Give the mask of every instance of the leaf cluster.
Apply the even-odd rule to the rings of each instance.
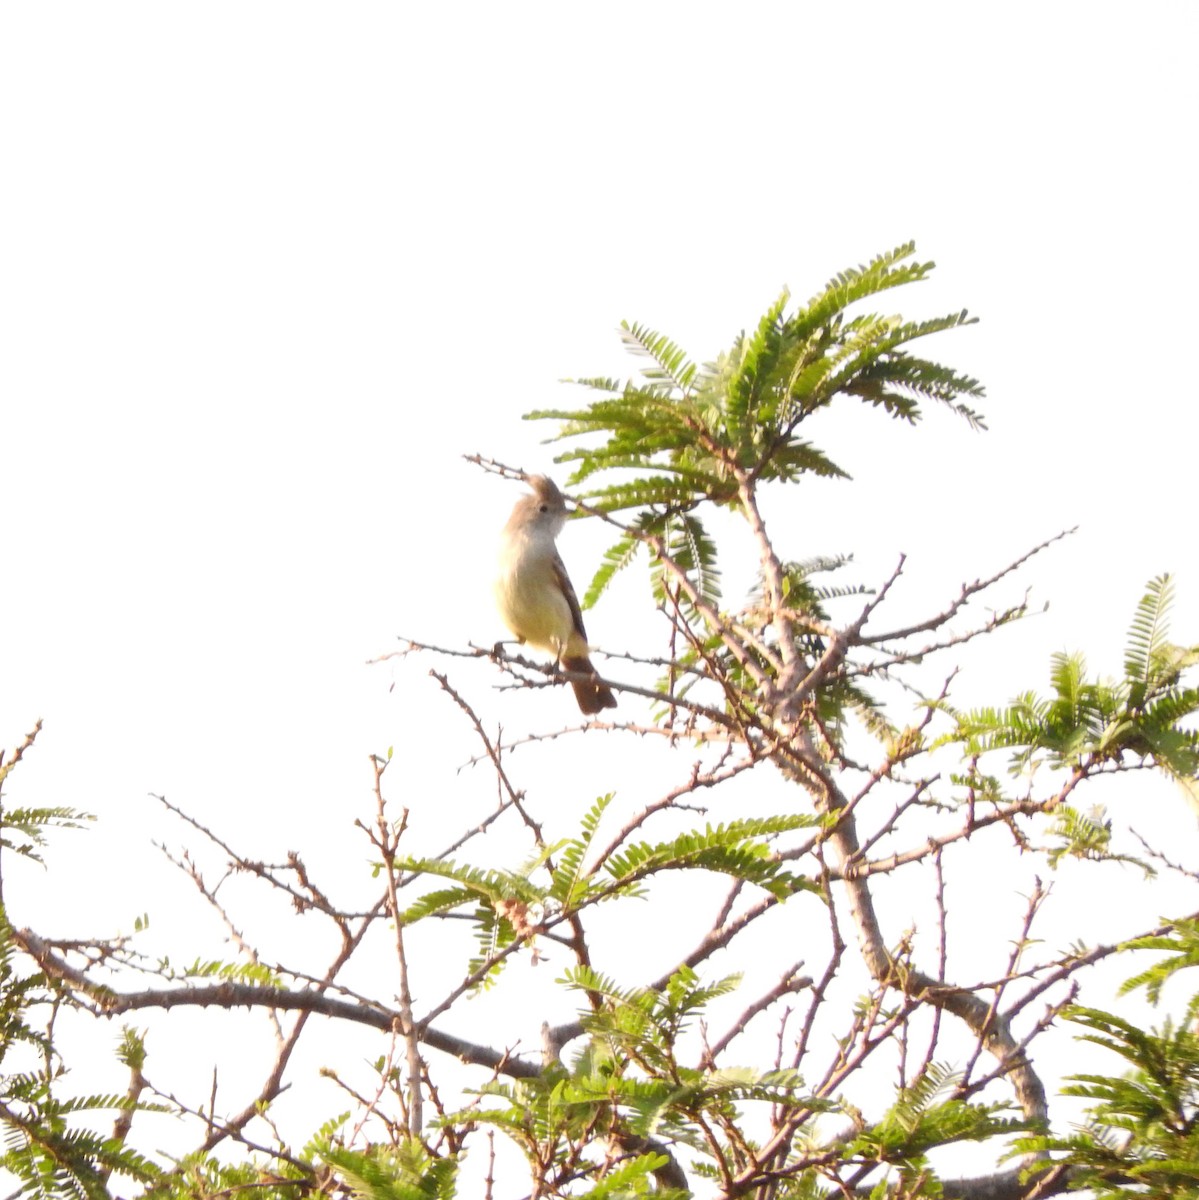
[[[1182,683],[1183,672],[1199,662],[1199,646],[1181,647],[1168,641],[1168,616],[1174,589],[1169,574],[1152,579],[1136,609],[1127,640],[1123,678],[1113,681],[1089,677],[1082,654],[1055,654],[1051,674],[1052,695],[1043,698],[1026,691],[1004,709],[986,708],[959,715],[955,737],[974,755],[998,749],[1012,749],[1011,768],[1014,774],[1031,770],[1041,763],[1086,774],[1120,764],[1126,760],[1149,761],[1174,779],[1194,800],[1199,772],[1199,732],[1184,723],[1199,710],[1199,688]]]
[[[56,1200],[63,1197],[108,1200],[107,1180],[114,1171],[146,1184],[159,1175],[154,1164],[118,1139],[79,1125],[75,1118],[98,1111],[125,1111],[134,1103],[125,1097],[99,1094],[60,1098],[55,1084],[66,1073],[49,1032],[35,1028],[35,1013],[53,1009],[53,998],[40,974],[20,975],[9,928],[0,911],[0,1133],[3,1139],[0,1167],[21,1181],[16,1195]],[[22,1063],[21,1048],[36,1051],[38,1066],[31,1068]]]
[[[373,1145],[362,1151],[330,1144],[319,1147],[317,1153],[337,1174],[341,1182],[357,1200],[452,1200],[457,1194],[456,1186],[458,1163],[454,1156],[434,1156],[418,1138],[407,1138],[395,1146]]]
[[[911,1178],[928,1171],[927,1153],[937,1148],[963,1141],[979,1141],[1012,1134],[1028,1128],[1028,1123],[1010,1116],[1011,1105],[1006,1102],[983,1104],[968,1101],[955,1094],[961,1077],[946,1064],[930,1062],[912,1086],[901,1089],[894,1103],[881,1119],[859,1134],[846,1147],[846,1155],[856,1155],[867,1161],[884,1162],[902,1168],[904,1178]]]
[[[693,575],[698,594],[714,605],[719,596],[715,547],[692,510],[706,501],[744,511],[747,487],[768,481],[796,482],[807,476],[848,477],[848,472],[804,435],[804,422],[842,398],[865,403],[907,422],[917,421],[926,400],[946,405],[978,428],[982,417],[961,398],[983,396],[979,381],[910,351],[912,342],[972,322],[965,310],[922,322],[851,309],[891,289],[926,279],[935,264],[912,261],[914,243],[906,243],[862,266],[841,272],[805,304],[788,311],[789,295],[785,290],[750,332],[744,332],[715,361],[699,367],[668,337],[640,324],[623,322],[620,333],[628,349],[649,361],[637,376],[626,380],[592,377],[575,381],[602,396],[582,408],[536,410],[525,417],[561,423],[552,440],[601,439],[562,453],[558,460],[573,463],[572,483],[579,486],[601,472],[619,471],[622,479],[583,491],[589,507],[608,514],[637,509],[637,515],[607,554],[585,597],[591,604],[645,544],[652,556],[669,555]],[[655,586],[661,593],[664,582],[655,574]]]
[[[716,361],[698,368],[671,339],[640,324],[622,324],[625,345],[650,362],[635,379],[588,378],[576,382],[605,395],[581,410],[538,410],[527,417],[563,422],[555,440],[602,434],[607,440],[565,453],[561,460],[578,463],[572,481],[579,483],[602,470],[631,469],[652,474],[590,493],[597,507],[609,512],[635,507],[689,507],[703,499],[729,504],[737,500],[739,475],[793,481],[805,474],[845,476],[844,470],[797,433],[806,418],[843,396],[854,397],[911,423],[919,419],[922,399],[947,404],[976,425],[981,419],[959,397],[983,395],[977,380],[912,354],[906,347],[914,341],[970,322],[965,311],[919,323],[873,313],[850,315],[851,307],[892,288],[926,279],[934,264],[911,262],[915,244],[908,243],[838,275],[806,304],[788,313],[789,294],[785,291],[767,310],[751,333],[742,333]]]
[[[58,1084],[68,1072],[56,1045],[52,1024],[59,998],[41,972],[25,973],[4,908],[0,907],[0,1167],[19,1182],[14,1197],[107,1199],[109,1175],[116,1172],[145,1184],[157,1178],[158,1167],[117,1137],[103,1135],[81,1123],[79,1118],[100,1111],[122,1112],[139,1105],[126,1097],[108,1094],[61,1096]],[[0,856],[8,853],[42,863],[41,852],[50,831],[78,827],[92,818],[71,808],[0,808]],[[128,1063],[137,1051],[127,1035],[118,1054]],[[19,759],[19,754],[0,771],[2,783]]]
[[[597,862],[587,862],[603,816],[613,796],[599,798],[583,819],[580,835],[546,848],[516,872],[480,869],[448,859],[398,858],[395,865],[405,872],[448,879],[456,886],[428,891],[400,914],[403,925],[451,914],[469,905],[480,953],[469,965],[469,974],[493,982],[503,965],[503,951],[554,927],[594,904],[642,895],[649,880],[663,872],[704,870],[724,874],[744,883],[756,885],[781,900],[815,887],[810,880],[786,870],[773,852],[770,840],[781,833],[816,824],[811,814],[792,814],[761,818],[745,818],[684,833],[664,841],[625,840]],[[558,859],[545,882],[537,878],[548,859]]]
[[[1124,1074],[1075,1074],[1063,1092],[1090,1100],[1086,1122],[1067,1136],[1038,1135],[1018,1140],[1017,1151],[1052,1154],[1070,1166],[1070,1187],[1090,1189],[1099,1197],[1199,1197],[1199,1034],[1193,1020],[1199,1009],[1199,991],[1193,992],[1186,1007],[1186,1018],[1179,1024],[1168,1018],[1160,1026],[1148,1029],[1111,1012],[1084,1006],[1071,1007],[1066,1015],[1085,1030],[1080,1039],[1099,1046],[1124,1060]],[[1168,955],[1126,981],[1123,991],[1144,987],[1153,1003],[1159,1001],[1164,984],[1199,963],[1199,924],[1193,919],[1174,922],[1168,933],[1131,941],[1126,950],[1165,950]]]
[[[799,1073],[783,1069],[720,1068],[689,1062],[682,1035],[702,1021],[711,1002],[737,988],[736,976],[705,984],[691,968],[682,967],[660,988],[627,988],[584,965],[569,970],[561,981],[586,998],[581,1017],[586,1038],[568,1066],[557,1062],[536,1079],[488,1083],[480,1091],[492,1103],[443,1118],[449,1121],[470,1119],[501,1131],[521,1147],[538,1171],[598,1177],[597,1190],[579,1192],[580,1196],[643,1195],[656,1177],[653,1195],[684,1195],[670,1186],[666,1155],[654,1148],[684,1147],[700,1157],[712,1156],[714,1135],[737,1157],[743,1105],[760,1103],[813,1116],[837,1106],[804,1093]],[[597,1147],[609,1147],[603,1161],[596,1158]],[[622,1190],[610,1192],[617,1179]]]

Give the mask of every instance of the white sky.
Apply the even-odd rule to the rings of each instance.
[[[907,316],[969,308],[983,323],[940,342],[936,353],[985,380],[987,435],[937,410],[913,433],[873,413],[831,428],[828,446],[859,482],[803,491],[780,539],[789,556],[852,550],[869,580],[909,553],[908,603],[931,608],[1041,539],[1076,523],[1081,531],[1023,576],[1053,609],[998,647],[978,698],[1044,685],[1049,651],[1077,647],[1111,670],[1144,580],[1165,569],[1178,575],[1177,636],[1199,641],[1199,572],[1194,541],[1195,145],[1199,11],[1193,4],[605,5],[165,4],[6,5],[0,11],[0,664],[0,743],[12,747],[40,715],[46,732],[8,789],[12,804],[70,804],[101,815],[101,829],[51,848],[60,875],[5,880],[15,917],[64,933],[112,933],[145,909],[168,917],[177,897],[149,842],[186,840],[146,796],[156,791],[264,855],[297,848],[335,872],[360,873],[365,854],[350,824],[370,812],[368,753],[394,745],[409,782],[403,796],[437,845],[438,809],[488,785],[454,772],[470,740],[417,664],[364,666],[405,636],[452,645],[500,637],[487,586],[495,536],[515,493],[460,459],[477,451],[532,469],[552,464],[524,410],[578,399],[559,378],[634,371],[613,331],[621,318],[648,322],[705,360],[756,320],[785,284],[803,301],[836,272],[910,238],[939,265],[932,283],[890,294]],[[559,697],[498,695],[486,668],[457,675],[490,718],[517,732],[551,724]],[[619,650],[652,618],[636,579],[588,617],[595,642]],[[580,589],[606,539],[576,524],[562,546]],[[576,752],[595,771],[616,753],[603,743]],[[89,900],[56,889],[67,870]],[[570,799],[572,817],[609,779]],[[1195,851],[1189,816],[1175,834]]]

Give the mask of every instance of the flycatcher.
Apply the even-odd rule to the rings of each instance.
[[[520,497],[503,531],[495,593],[501,616],[518,641],[553,654],[564,670],[592,678],[570,680],[581,711],[589,716],[618,704],[610,688],[598,680],[589,652],[580,605],[554,541],[564,527],[568,513],[564,497],[552,480],[544,476],[532,476],[527,480],[534,493]]]

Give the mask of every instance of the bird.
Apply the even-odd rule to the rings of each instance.
[[[591,660],[579,600],[554,542],[566,523],[568,511],[563,493],[549,477],[535,474],[526,480],[533,492],[520,496],[502,533],[495,593],[500,616],[519,642],[552,654],[563,669],[577,677],[570,679],[580,710],[589,717],[618,704],[611,688],[600,680]]]

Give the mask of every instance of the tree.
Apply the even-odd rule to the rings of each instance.
[[[1036,936],[1046,891],[1037,884],[989,977],[957,974],[945,882],[1007,846],[1045,869],[1126,861],[1151,874],[1174,866],[1160,849],[1127,853],[1114,818],[1080,802],[1101,780],[1150,769],[1196,796],[1199,690],[1184,681],[1199,652],[1168,640],[1169,577],[1151,580],[1134,615],[1120,680],[1093,677],[1080,654],[1054,657],[1047,697],[1028,690],[1007,704],[964,709],[952,697],[959,655],[1025,616],[1024,598],[983,609],[1048,542],[913,619],[889,617],[903,559],[884,580],[835,582],[848,557],[792,558],[765,500],[808,479],[846,474],[810,437],[820,412],[859,401],[913,425],[933,403],[981,428],[979,381],[912,351],[922,339],[969,323],[965,311],[918,322],[863,311],[864,302],[929,276],[909,245],[839,275],[801,307],[784,295],[712,365],[696,366],[664,335],[626,324],[621,336],[647,363],[635,380],[583,379],[597,397],[581,407],[529,414],[556,423],[578,511],[613,528],[614,540],[584,599],[589,606],[634,562],[644,558],[665,635],[657,655],[611,657],[605,675],[622,700],[615,720],[587,720],[571,734],[654,742],[674,780],[658,795],[572,797],[586,807],[568,836],[547,837],[546,815],[525,795],[507,744],[442,665],[431,673],[473,731],[500,798],[491,812],[422,853],[421,813],[388,801],[389,754],[373,759],[376,812],[360,825],[376,864],[375,893],[356,906],[293,855],[276,865],[255,861],[190,816],[177,813],[229,866],[331,933],[333,951],[282,956],[251,940],[195,858],[178,860],[240,944],[237,960],[178,967],[144,958],[135,938],[91,942],[7,929],[5,1020],[7,1166],[28,1195],[109,1195],[115,1176],[154,1195],[277,1195],[621,1197],[1048,1196],[1081,1185],[1104,1194],[1198,1195],[1196,1004],[1157,1031],[1078,1000],[1092,966],[1129,948],[1166,955],[1132,977],[1157,1002],[1168,979],[1199,961],[1199,922],[1186,916],[1097,945],[1054,948]],[[267,1011],[277,1046],[257,1092],[230,1110],[179,1095],[156,1075],[142,1035],[127,1027],[119,1051],[130,1081],[124,1094],[68,1098],[58,1023],[73,1011],[108,1018],[193,1007]],[[312,1115],[302,1143],[274,1119],[283,1089],[311,1082],[296,1064],[300,1040],[319,1036],[315,1021],[374,1032],[373,1082],[355,1082],[348,1061],[333,1073],[345,1110]],[[1067,1090],[1092,1104],[1089,1125],[1063,1130],[1030,1050],[1046,1038],[1071,1036],[1061,1018],[1132,1067],[1130,1076],[1087,1072]],[[561,688],[565,673],[509,647],[432,647],[406,640],[402,652],[496,673],[515,691]],[[173,1163],[136,1149],[142,1110],[156,1106],[190,1117],[197,1130],[191,1153]],[[721,552],[737,538],[753,549],[758,583],[746,600],[731,603],[721,594]],[[4,812],[5,852],[34,853],[45,828],[80,814]],[[895,877],[917,878],[929,889],[916,924],[879,908]],[[74,1128],[73,1112],[109,1104],[118,1114],[109,1138]],[[545,1012],[539,1052],[513,1045],[512,1027]],[[511,1026],[487,1027],[469,1006],[488,991]],[[974,1167],[968,1178],[944,1178],[944,1151],[957,1147]],[[513,479],[520,470],[477,457],[480,468]],[[545,753],[566,731],[532,739]]]

